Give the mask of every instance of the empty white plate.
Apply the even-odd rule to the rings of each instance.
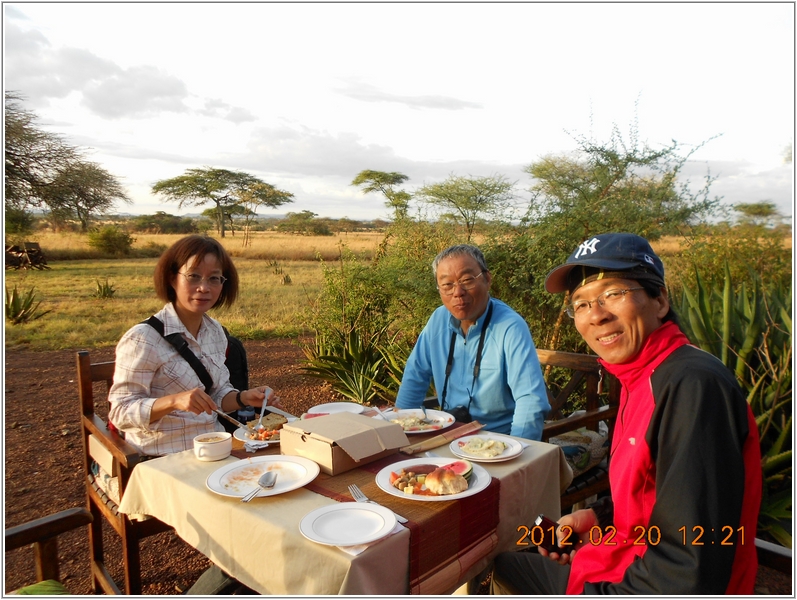
[[[343,412],[362,413],[365,408],[361,405],[356,403],[346,402],[334,402],[315,406],[306,411],[310,414],[329,414]]]
[[[345,546],[358,545],[373,542],[389,535],[396,525],[396,518],[392,511],[382,506],[368,503],[344,502],[319,508],[307,514],[300,523],[300,531],[305,538],[324,545]]]

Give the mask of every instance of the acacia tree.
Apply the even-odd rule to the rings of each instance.
[[[258,183],[240,192],[239,197],[239,201],[244,219],[244,233],[243,246],[245,247],[251,244],[251,225],[257,213],[258,208],[264,206],[278,206],[285,203],[292,202],[294,195],[289,192],[281,190],[267,183]]]
[[[478,219],[483,215],[498,217],[505,216],[515,197],[514,184],[501,175],[496,175],[485,177],[468,177],[452,175],[441,183],[425,185],[415,193],[423,201],[450,210],[455,219],[465,226],[467,233],[467,241],[471,240]]]
[[[406,218],[412,195],[404,190],[398,190],[394,188],[410,178],[402,173],[394,172],[385,172],[370,170],[362,170],[354,179],[350,185],[359,186],[364,193],[380,192],[387,198],[385,205],[393,209],[395,221]]]
[[[28,208],[46,206],[49,210],[49,217],[55,228],[68,219],[74,218],[80,221],[82,231],[86,232],[91,215],[105,213],[117,201],[130,202],[122,186],[116,178],[97,164],[83,159],[81,152],[67,143],[59,136],[42,130],[38,127],[36,114],[24,109],[21,104],[22,96],[13,92],[5,92],[5,210],[7,218],[21,229],[26,228]]]
[[[118,201],[130,204],[130,200],[119,181],[110,173],[95,163],[84,161],[75,161],[60,170],[50,185],[43,189],[42,197],[52,213],[59,218],[67,215],[79,221],[83,233],[87,232],[90,220],[93,215],[106,213]]]
[[[502,277],[494,279],[493,288],[497,296],[507,300],[530,322],[536,324],[535,333],[541,348],[583,350],[583,342],[573,328],[562,328],[562,304],[568,299],[543,291],[544,275],[567,257],[578,244],[593,235],[613,231],[632,232],[654,241],[664,235],[689,234],[693,225],[720,213],[719,198],[709,196],[711,176],[707,174],[703,185],[696,190],[680,177],[683,166],[697,148],[682,154],[680,145],[675,141],[663,148],[656,149],[638,141],[636,129],[632,128],[629,142],[625,141],[615,126],[609,142],[601,143],[582,137],[576,138],[579,146],[574,154],[544,157],[523,169],[532,176],[532,201],[523,223],[514,236],[494,240],[489,246],[491,264],[499,263]]]
[[[267,196],[258,191],[260,187],[269,185],[258,178],[247,173],[207,167],[199,169],[187,169],[185,174],[177,177],[158,181],[151,187],[154,193],[164,195],[168,201],[177,201],[178,207],[189,206],[200,206],[212,201],[216,208],[216,220],[221,237],[225,237],[225,215],[230,211],[225,209],[239,203],[244,193],[249,192],[262,195],[264,205],[275,207],[292,201],[293,195],[286,192]]]

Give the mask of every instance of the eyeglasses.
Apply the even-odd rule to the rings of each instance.
[[[485,271],[484,270],[474,277],[466,277],[456,282],[437,285],[438,290],[444,295],[449,296],[453,294],[456,286],[458,285],[465,291],[472,289],[477,285],[477,279],[482,276]]]
[[[206,278],[196,273],[184,273],[180,272],[190,286],[200,286],[205,280],[210,287],[221,287],[227,279],[223,276],[219,275],[213,275]]]
[[[645,289],[641,287],[621,289],[611,289],[604,292],[599,295],[592,301],[580,300],[568,305],[565,310],[569,317],[573,318],[586,316],[591,310],[592,304],[595,303],[610,310],[615,307],[623,303],[626,294],[630,292]]]

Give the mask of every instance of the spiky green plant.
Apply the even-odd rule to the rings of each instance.
[[[113,285],[109,283],[107,277],[105,282],[101,283],[99,279],[96,280],[97,288],[94,295],[98,298],[103,299],[109,299],[113,297],[116,291]]]
[[[321,336],[316,336],[315,346],[303,348],[308,363],[302,367],[309,374],[329,382],[335,391],[357,403],[364,404],[370,403],[378,397],[378,391],[373,382],[379,378],[383,359],[375,342],[376,336],[365,338],[352,328],[348,333],[338,332],[338,339],[330,344]]]
[[[24,295],[18,291],[16,284],[10,292],[6,285],[5,304],[6,317],[13,324],[20,324],[39,319],[51,311],[51,310],[41,312],[37,310],[42,301],[36,301],[35,290],[34,286]]]
[[[709,288],[696,272],[694,293],[685,285],[681,306],[684,330],[693,342],[718,357],[734,372],[739,383],[745,391],[759,430],[764,487],[758,525],[759,533],[764,532],[784,546],[791,547],[793,538],[783,523],[792,519],[791,470],[792,386],[791,377],[792,343],[791,291],[774,285],[765,289],[758,274],[752,273],[753,289],[750,293],[744,284],[735,290],[727,263],[722,289]]]

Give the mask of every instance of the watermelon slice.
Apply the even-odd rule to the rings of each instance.
[[[444,465],[444,468],[449,469],[458,474],[463,476],[467,480],[469,480],[472,474],[472,465],[469,461],[465,460],[460,460]]]

